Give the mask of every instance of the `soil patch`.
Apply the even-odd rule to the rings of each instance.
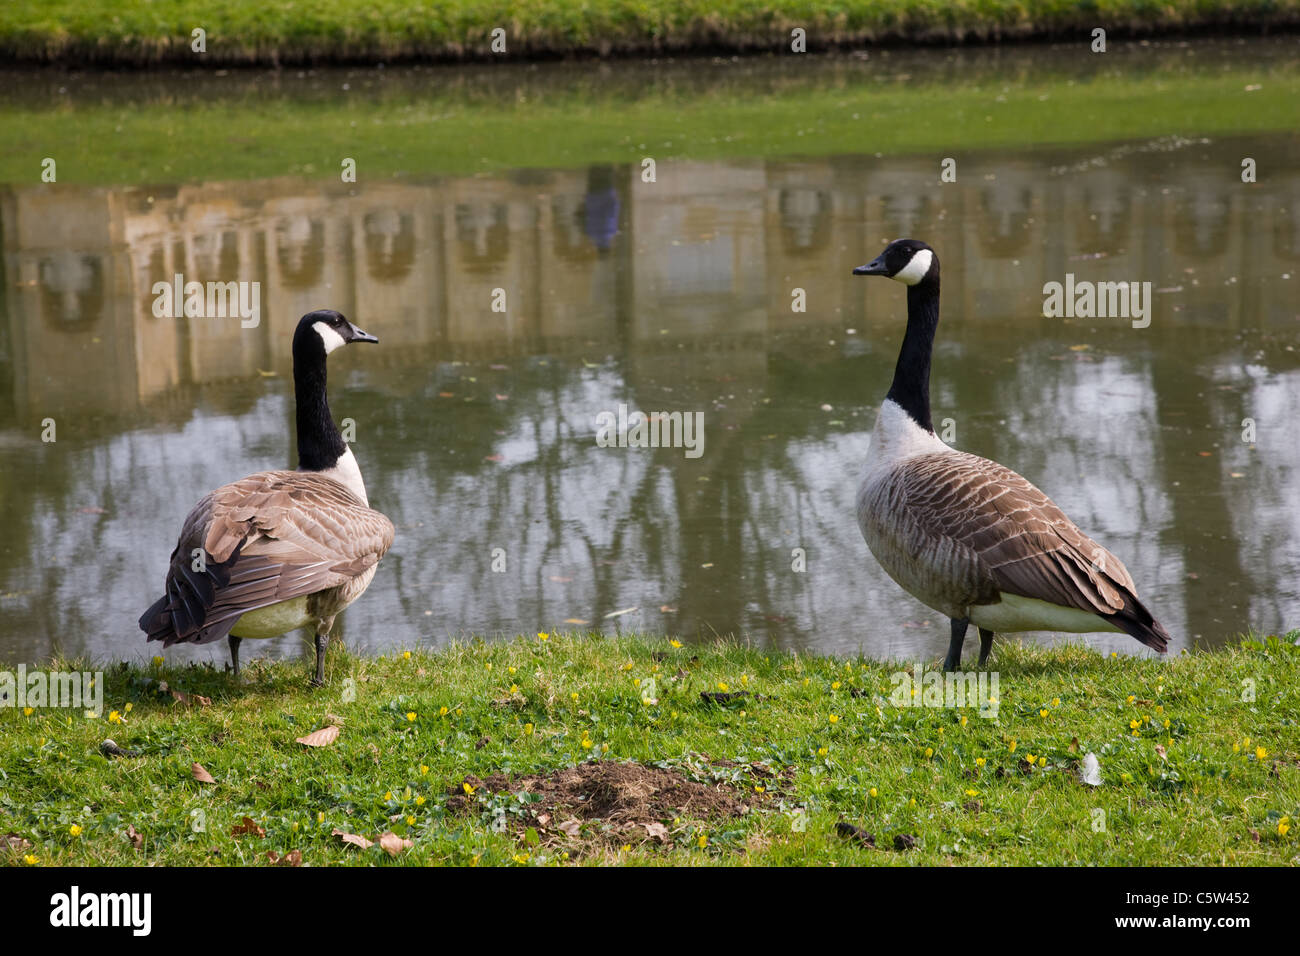
[[[522,790],[536,798],[518,813],[507,815],[506,825],[521,832],[534,827],[541,842],[571,844],[574,839],[592,839],[600,843],[672,843],[688,822],[719,821],[741,817],[768,799],[774,786],[790,776],[761,764],[739,765],[723,760],[714,765],[718,775],[694,780],[680,769],[651,766],[635,762],[590,761],[571,768],[510,778],[498,773],[483,779],[471,775],[452,788],[446,804],[450,811],[464,811],[483,805],[482,794],[519,794]]]

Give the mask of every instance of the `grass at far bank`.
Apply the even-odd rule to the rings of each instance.
[[[332,648],[326,688],[309,690],[307,662],[249,662],[241,685],[212,668],[120,665],[106,672],[105,719],[0,707],[0,836],[0,863],[11,865],[259,865],[297,850],[304,865],[363,864],[906,864],[1295,865],[1300,859],[1300,656],[1295,634],[1162,660],[1104,657],[1077,644],[1043,648],[999,641],[991,664],[999,675],[998,716],[989,720],[972,709],[892,706],[894,664],[753,650],[733,645],[675,646],[665,639],[559,635],[364,659]],[[548,774],[592,762],[616,777],[634,760],[708,792],[695,808],[621,817],[613,827],[591,808],[623,799],[616,786],[588,788],[589,808],[545,808],[490,775]],[[390,857],[378,844],[362,850],[331,834],[334,829],[374,839],[387,830],[413,844]],[[335,743],[314,749],[294,741],[329,724],[342,728]],[[1101,786],[1080,783],[1076,764],[1089,752],[1100,758]],[[874,834],[875,849],[837,833],[840,821]],[[106,736],[139,755],[108,759],[99,750]],[[190,697],[188,704],[160,691],[160,682]],[[746,695],[706,702],[701,693]],[[195,762],[216,782],[195,780]]]
[[[1071,0],[797,0],[775,4],[767,0],[607,0],[598,4],[567,0],[376,0],[360,6],[347,0],[322,0],[309,4],[247,0],[50,0],[40,3],[24,0],[0,6],[0,56],[21,61],[130,66],[193,63],[216,65],[492,57],[492,30],[505,30],[505,56],[525,58],[577,54],[650,54],[705,51],[790,50],[792,29],[805,29],[809,49],[886,41],[931,42],[1058,36],[1102,27],[1117,34],[1229,27],[1258,29],[1300,23],[1300,0],[1097,0],[1083,5]],[[206,53],[195,54],[190,36],[197,26],[207,31]]]

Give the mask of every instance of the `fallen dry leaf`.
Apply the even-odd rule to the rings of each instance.
[[[331,835],[339,837],[343,843],[354,845],[364,850],[368,848],[372,845],[372,841],[358,835],[344,832],[338,829],[333,829]]]
[[[265,830],[249,817],[243,816],[241,823],[232,828],[231,833],[231,837],[250,834],[260,837],[265,837]]]
[[[173,698],[185,706],[192,706],[196,704],[200,706],[211,706],[212,702],[210,698],[201,695],[193,694],[188,694],[171,689],[170,693]]]
[[[578,838],[581,828],[581,823],[576,819],[571,819],[566,821],[562,822],[557,825],[557,829],[561,830],[569,836],[574,838]]]
[[[267,851],[267,859],[274,865],[298,867],[302,865],[302,856],[300,850],[295,849],[282,856],[278,855],[275,851]]]
[[[200,764],[195,761],[192,765],[191,772],[194,779],[201,783],[216,784],[215,780],[205,768]]]
[[[5,835],[3,839],[3,845],[8,849],[15,852],[25,850],[31,848],[33,844],[25,838],[16,833],[11,832]]]
[[[667,827],[664,824],[658,822],[642,824],[647,831],[647,837],[659,840],[661,842],[667,842],[669,838]]]
[[[380,846],[391,856],[396,856],[402,849],[409,849],[413,847],[413,841],[399,837],[390,831],[384,833],[380,836],[378,841]]]
[[[324,747],[333,744],[339,737],[341,730],[337,725],[329,725],[303,737],[296,738],[296,742],[309,747]]]
[[[143,835],[136,831],[133,825],[128,825],[126,834],[133,847],[138,850],[142,849],[144,840]]]
[[[1167,759],[1167,752],[1164,746],[1159,744],[1156,744],[1154,749],[1158,755],[1162,759]]]

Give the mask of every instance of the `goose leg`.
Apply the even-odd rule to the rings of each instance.
[[[969,625],[969,619],[965,618],[960,619],[952,618],[951,623],[951,634],[949,650],[943,666],[944,671],[955,671],[960,663],[965,634]]]
[[[242,642],[242,638],[232,635],[228,635],[228,640],[232,661],[234,678],[238,678],[240,674],[239,653],[239,647]]]
[[[321,622],[315,635],[316,665],[315,677],[311,680],[311,686],[319,687],[324,685],[324,670],[326,653],[333,622],[333,617]]]
[[[980,647],[979,667],[984,667],[991,651],[994,635],[994,631],[979,627]]]

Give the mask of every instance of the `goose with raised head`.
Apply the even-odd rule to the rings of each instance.
[[[205,495],[186,517],[166,575],[165,594],[142,615],[138,623],[150,642],[202,644],[228,638],[235,677],[239,675],[239,649],[242,638],[269,639],[303,626],[314,627],[316,658],[314,685],[323,685],[326,648],[335,617],[365,591],[394,538],[394,526],[386,516],[370,507],[358,464],[331,417],[326,394],[326,361],[328,354],[345,345],[379,341],[333,310],[319,310],[301,317],[292,342],[299,469],[261,472],[223,486]]]
[[[878,413],[857,498],[857,520],[870,551],[891,578],[917,599],[951,619],[951,636],[944,669],[954,671],[960,662],[965,635],[970,624],[977,626],[981,643],[979,664],[986,664],[995,631],[1124,632],[1163,654],[1170,636],[1139,599],[1131,575],[1117,558],[1082,532],[1049,497],[1017,473],[993,461],[953,449],[935,435],[930,413],[929,378],[933,342],[939,318],[940,268],[936,252],[924,242],[902,238],[890,244],[875,261],[855,269],[853,274],[893,278],[907,286],[907,325],[891,385]]]

